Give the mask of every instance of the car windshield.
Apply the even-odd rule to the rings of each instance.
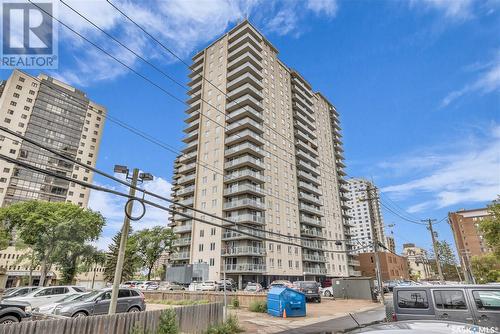
[[[309,289],[313,288],[317,288],[317,283],[315,282],[305,282],[303,283],[302,284],[303,288],[307,288]]]
[[[59,301],[62,302],[74,300],[76,300],[80,298],[85,295],[80,295],[72,294],[74,295],[69,295],[64,298],[61,300]]]
[[[91,292],[83,295],[77,300],[83,300],[88,301],[92,300],[98,295],[103,292],[101,291],[93,291]]]

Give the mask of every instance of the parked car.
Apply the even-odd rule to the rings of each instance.
[[[160,285],[160,290],[168,291],[185,290],[185,288],[184,286],[174,282],[161,282]]]
[[[61,300],[70,294],[83,293],[86,291],[86,288],[77,286],[53,286],[49,287],[42,287],[31,292],[23,296],[13,297],[9,300],[21,301],[30,303],[33,308],[43,305],[52,303],[57,302]]]
[[[220,291],[224,291],[224,286],[226,290],[227,291],[236,291],[236,287],[234,283],[228,280],[224,281],[225,280],[218,282],[218,290]]]
[[[394,287],[393,299],[394,305],[393,320],[397,321],[404,320],[446,320],[473,324],[488,327],[500,326],[500,287],[488,285],[443,285],[429,286],[419,285],[421,286],[399,287]]]
[[[219,287],[217,282],[215,281],[205,281],[201,283],[200,288],[201,291],[218,291],[218,287]]]
[[[83,317],[93,315],[107,314],[109,310],[112,289],[108,288],[91,292],[81,299],[73,301],[63,302],[56,306],[53,312],[53,314],[70,317]],[[136,289],[124,288],[119,288],[118,299],[116,313],[145,311],[146,307],[143,293]]]
[[[499,332],[491,328],[487,328],[455,322],[446,321],[424,320],[415,320],[411,321],[404,321],[393,323],[380,323],[357,329],[347,332],[352,334],[356,333],[391,334],[391,333],[398,334],[402,333],[407,334],[434,333],[433,334],[465,333],[490,333],[495,334]]]
[[[291,288],[293,288],[293,285],[290,281],[286,280],[276,280],[272,282],[271,283],[269,287],[270,288],[272,288],[274,286],[283,286]]]
[[[31,318],[31,313],[32,309],[30,304],[26,302],[16,301],[10,300],[0,301],[0,325],[3,324],[16,323]]]
[[[201,284],[203,283],[199,282],[192,282],[188,287],[188,291],[201,291]]]
[[[135,286],[135,288],[137,288],[143,290],[148,290],[148,287],[153,285],[157,285],[157,283],[153,281],[143,281],[142,283]]]
[[[333,287],[331,286],[329,287],[321,288],[320,291],[321,295],[325,297],[333,297]]]
[[[248,282],[244,290],[246,292],[260,292],[264,290],[260,283],[256,283]]]
[[[319,303],[321,302],[321,296],[319,291],[320,287],[319,283],[315,281],[297,281],[293,283],[294,290],[295,289],[305,294],[306,298],[306,301],[311,300],[315,301]]]
[[[146,288],[146,290],[150,291],[154,290],[158,290],[160,286],[158,282],[157,284],[156,282],[152,284],[149,284]]]
[[[90,294],[88,293],[80,293],[78,294],[72,294],[68,295],[60,301],[48,304],[33,308],[33,312],[36,313],[51,314],[55,310],[56,306],[62,303],[73,301],[80,300],[84,298]]]
[[[38,287],[32,286],[28,286],[26,287],[20,287],[12,288],[5,290],[3,295],[2,296],[2,300],[20,296],[23,296],[37,289],[38,289]]]

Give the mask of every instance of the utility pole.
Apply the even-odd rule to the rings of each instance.
[[[380,302],[384,305],[385,301],[382,283],[382,278],[380,262],[378,250],[379,250],[379,244],[377,232],[375,228],[375,221],[374,208],[373,201],[380,199],[377,195],[377,188],[368,183],[366,191],[367,197],[360,201],[368,201],[370,217],[371,225],[372,241],[373,245],[376,269],[377,285],[378,291],[380,298]],[[380,220],[380,213],[377,209],[377,216]]]
[[[435,237],[432,224],[435,220],[436,219],[429,219],[427,220],[422,220],[423,222],[427,222],[428,224],[428,230],[430,231],[432,240],[433,248],[435,255],[436,265],[438,270],[439,280],[444,283],[444,278],[441,266],[440,259],[437,247],[437,243]]]
[[[111,300],[108,314],[112,314],[116,313],[117,301],[122,274],[127,242],[130,226],[130,219],[138,220],[145,214],[145,208],[143,203],[143,213],[137,218],[132,217],[133,201],[129,199],[125,206],[125,215],[121,232],[120,243],[113,284]],[[153,179],[152,175],[148,173],[139,173],[139,168],[133,168],[132,177],[129,177],[129,169],[125,166],[115,165],[114,172],[125,174],[127,179],[131,180],[131,184],[129,190],[129,197],[131,198],[135,197],[137,184],[138,181],[149,181]]]

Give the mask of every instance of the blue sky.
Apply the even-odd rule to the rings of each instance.
[[[483,207],[500,193],[500,24],[500,1],[444,0],[376,1],[275,1],[172,0],[159,2],[115,2],[186,61],[215,38],[247,16],[277,48],[284,63],[299,71],[319,91],[328,97],[341,114],[348,175],[372,178],[382,191],[382,201],[413,219],[444,218],[449,210]],[[184,106],[113,61],[61,26],[59,36],[59,69],[49,73],[86,91],[91,99],[106,106],[110,115],[141,130],[176,150],[181,148]],[[108,121],[105,126],[97,168],[110,172],[115,164],[136,166],[155,175],[157,179],[146,187],[168,196],[175,154],[149,142]],[[67,1],[73,6],[180,82],[187,83],[187,69],[120,16],[110,5],[102,1]],[[136,59],[59,3],[59,18],[180,98],[185,100],[185,91]],[[99,244],[103,248],[121,224],[123,202],[106,195],[93,193],[90,206],[103,212],[108,218],[108,225]],[[430,247],[430,237],[425,227],[407,222],[385,210],[384,221],[395,224],[394,231],[398,247],[409,241],[426,248]],[[159,210],[149,210],[143,222],[133,224],[135,229],[165,223],[167,215]],[[443,222],[435,226],[440,238],[453,240],[447,223]],[[95,182],[120,188],[97,176]],[[10,73],[2,69],[1,75],[4,79]]]

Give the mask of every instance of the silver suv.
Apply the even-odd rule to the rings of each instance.
[[[109,310],[112,290],[109,288],[91,292],[77,301],[71,301],[62,303],[56,306],[53,312],[55,314],[70,317],[83,317],[93,315],[107,314]],[[116,313],[131,312],[145,311],[146,307],[143,294],[139,291],[135,289],[123,288],[119,288],[118,299]]]

